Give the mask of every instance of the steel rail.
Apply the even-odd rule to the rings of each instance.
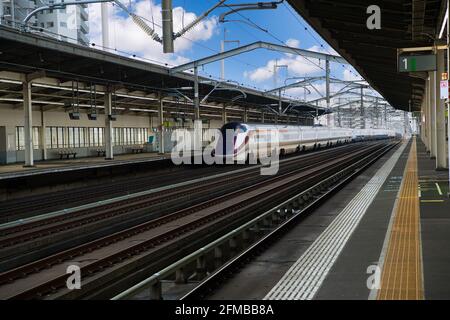
[[[239,268],[251,261],[253,257],[257,255],[261,252],[262,248],[266,248],[278,238],[282,236],[301,216],[310,211],[352,179],[374,163],[399,143],[395,143],[375,152],[375,155],[369,155],[351,166],[356,167],[363,165],[345,177],[340,179],[338,183],[333,186],[325,193],[320,195],[305,206],[299,210],[269,233],[238,255],[222,266],[193,289],[182,296],[180,300],[195,300],[203,299],[214,291],[223,282],[225,277],[227,277]],[[150,278],[114,297],[114,300],[131,298],[145,288],[148,288],[157,281],[179,269],[181,261],[172,265],[157,273]],[[208,249],[204,248],[201,253],[200,249],[185,259],[192,259],[204,253]],[[277,207],[279,209],[284,207],[289,203],[296,200],[301,194],[290,199]],[[221,238],[221,242],[235,235],[239,231],[235,230]],[[346,168],[327,179],[332,179],[350,169]],[[272,213],[275,210],[271,210],[258,217],[260,219]],[[320,183],[301,193],[312,190],[320,185]],[[207,248],[210,249],[217,244],[213,244]]]
[[[86,224],[120,215],[133,213],[136,210],[144,208],[193,193],[211,189],[215,186],[222,186],[232,184],[239,179],[242,184],[248,178],[252,179],[255,172],[251,171],[246,173],[234,173],[229,176],[225,176],[223,180],[213,181],[208,181],[204,184],[193,185],[187,188],[183,186],[172,189],[153,193],[147,196],[140,197],[127,201],[116,203],[72,213],[70,216],[59,216],[10,228],[3,230],[3,236],[0,240],[0,249],[8,247],[31,240],[33,240],[59,232],[64,232],[72,228],[78,227]],[[303,159],[302,167],[308,163],[312,163],[323,156],[323,154],[315,155],[314,154]],[[349,146],[345,150],[352,150],[354,146]],[[49,224],[55,224],[48,227],[38,228]],[[26,231],[37,227],[38,230]],[[301,166],[295,170],[301,170]],[[67,222],[63,221],[71,220]]]
[[[213,221],[244,205],[244,203],[240,203],[233,207],[224,209],[196,220],[192,221],[169,232],[143,242],[111,255],[104,259],[99,260],[82,268],[84,274],[90,274],[102,269],[126,258],[137,254],[163,242],[172,239],[177,236],[188,231],[196,229],[200,225]],[[74,254],[80,254],[84,249],[91,250],[93,244],[97,246],[100,244],[94,242],[53,256],[49,258],[41,260],[33,264],[4,273],[0,276],[2,284],[7,281],[11,281],[16,277],[19,271],[22,277],[24,274],[36,272],[36,269],[47,268],[49,263],[58,263],[67,259],[67,255],[72,258]],[[335,159],[323,167],[313,168],[308,172],[303,174],[303,178],[310,175],[310,179],[316,178],[315,172],[319,171],[322,178],[331,170],[335,170],[337,163],[341,163],[340,166],[346,165],[354,159],[356,155],[352,154]],[[55,287],[57,282],[61,287],[61,276],[57,278],[22,294],[16,297],[32,294],[36,294],[47,289]],[[110,244],[119,241],[113,235],[102,239],[104,245]],[[358,153],[360,157],[376,147],[373,146],[367,149],[363,150]],[[262,194],[273,193],[273,189],[268,189],[257,195],[257,199]],[[305,184],[306,179],[295,184]],[[278,189],[277,195],[285,189]],[[247,200],[247,202],[251,202],[254,197]],[[324,171],[323,168],[328,168],[328,171]],[[63,279],[67,276],[63,274]],[[287,181],[284,186],[289,184]]]

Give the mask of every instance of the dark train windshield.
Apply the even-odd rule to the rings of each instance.
[[[233,123],[228,123],[222,126],[221,131],[222,135],[224,135],[226,134],[226,130],[230,130],[230,129],[238,133],[247,131],[247,128],[241,124],[236,122],[231,122]]]

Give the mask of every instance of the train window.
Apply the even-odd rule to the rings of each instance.
[[[225,135],[227,130],[232,130],[238,133],[246,132],[247,130],[247,128],[239,123],[229,123],[222,126],[221,131],[222,135]]]

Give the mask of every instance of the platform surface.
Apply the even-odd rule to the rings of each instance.
[[[0,179],[30,175],[48,172],[57,172],[75,170],[86,168],[92,168],[96,167],[120,165],[130,163],[135,163],[160,160],[165,159],[170,159],[170,154],[165,154],[163,155],[156,153],[147,153],[129,154],[117,155],[111,160],[107,160],[103,157],[92,157],[56,160],[36,161],[34,167],[24,167],[23,163],[0,165]]]
[[[208,298],[213,299],[263,299],[296,262],[330,225],[347,205],[374,176],[381,167],[392,157],[396,150],[392,150],[345,186],[309,215],[305,216],[302,220],[269,248],[247,265],[243,267],[241,271],[224,284],[221,289]],[[350,269],[346,267],[347,274],[344,276],[331,272],[322,284],[322,288],[328,284],[328,280],[334,275],[338,283],[332,286],[332,292],[327,293],[325,299],[368,299],[369,291],[366,287],[366,269],[368,264],[373,264],[369,257],[368,262],[364,261],[359,265],[353,265]],[[383,202],[388,208],[389,202],[385,199],[390,198],[393,204],[397,192],[400,178],[395,176],[395,172],[403,170],[406,159],[405,154],[408,150],[408,145],[392,171],[389,175],[385,184],[382,188],[383,192],[387,187],[389,191],[381,193],[384,198]],[[366,252],[373,252],[378,259],[384,236],[380,236],[379,247],[373,242],[364,243],[356,242],[359,246],[354,252],[358,252],[361,247]],[[335,264],[339,263],[341,256],[347,255],[346,246]],[[360,288],[358,290],[348,290],[352,283]],[[320,289],[316,297],[323,296]]]
[[[269,248],[228,281],[209,299],[260,299],[265,298],[284,299],[348,299],[353,300],[384,299],[450,299],[450,201],[447,196],[448,188],[448,171],[435,171],[435,161],[426,153],[424,144],[417,138],[414,145],[413,138],[408,142],[390,172],[336,259],[329,265],[318,263],[313,259],[309,259],[311,273],[297,269],[294,277],[290,277],[278,296],[270,294],[309,251],[327,230],[363,188],[371,183],[381,167],[393,156],[391,152],[341,190]],[[327,277],[316,283],[316,287],[310,285],[312,279],[323,271]],[[294,283],[302,294],[294,295],[290,283]],[[323,251],[323,259],[332,259],[328,252]],[[340,235],[336,233],[335,238],[337,243]],[[309,285],[309,292],[303,289]]]

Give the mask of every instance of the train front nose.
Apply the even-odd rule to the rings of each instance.
[[[218,140],[216,147],[216,155],[228,156],[232,156],[235,152],[235,148],[237,137],[233,132],[227,134],[222,132]]]

